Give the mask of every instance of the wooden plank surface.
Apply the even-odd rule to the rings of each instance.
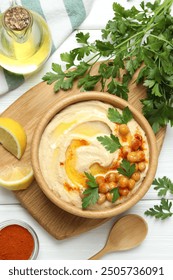
[[[82,233],[98,226],[109,219],[88,219],[75,216],[68,213],[60,209],[47,199],[35,181],[27,190],[14,192],[21,203],[40,224],[53,236],[57,239],[62,239]],[[49,86],[42,82],[28,91],[7,109],[2,115],[3,116],[10,117],[20,122],[26,130],[27,136],[27,148],[21,160],[21,163],[30,162],[30,147],[34,131],[41,117],[56,103],[61,101],[65,96],[75,93],[82,94],[77,87],[77,81],[72,89],[65,92],[61,91],[56,95],[53,91],[53,86]],[[141,112],[141,106],[140,99],[144,98],[146,94],[145,88],[142,86],[136,86],[133,82],[135,78],[134,78],[129,86],[129,102]],[[14,165],[19,161],[0,146],[0,158],[1,156],[0,168],[7,166]],[[165,135],[166,129],[162,128],[156,136],[159,152],[161,149]],[[96,74],[99,64],[99,63],[94,67],[92,74]],[[100,87],[97,87],[96,91],[100,91]]]

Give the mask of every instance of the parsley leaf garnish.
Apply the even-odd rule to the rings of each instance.
[[[111,191],[111,193],[113,193],[112,203],[113,203],[120,197],[119,190],[118,188],[113,188]]]
[[[161,204],[159,205],[154,205],[154,207],[149,209],[150,210],[145,211],[145,214],[148,216],[153,216],[158,219],[161,218],[159,219],[163,220],[167,218],[172,216],[173,214],[173,212],[171,212],[172,202],[169,202],[168,199],[162,198],[161,200]]]
[[[87,184],[89,188],[84,191],[83,194],[85,195],[83,199],[82,200],[82,208],[85,209],[91,204],[95,204],[98,200],[99,196],[98,189],[98,185],[96,181],[94,176],[92,174],[85,172],[85,174],[88,179]]]
[[[98,136],[97,139],[105,148],[107,150],[111,153],[115,152],[115,151],[121,147],[121,145],[119,141],[118,137],[116,137],[112,134],[109,136]]]
[[[85,209],[91,204],[95,204],[98,200],[99,196],[98,192],[98,188],[90,188],[86,190],[82,193],[85,195],[86,195],[82,200],[82,208]]]
[[[130,164],[130,162],[124,159],[123,159],[121,163],[119,168],[117,168],[118,172],[123,175],[130,178],[135,171],[135,164]]]
[[[158,195],[159,196],[164,196],[166,195],[168,191],[172,194],[173,194],[173,184],[170,179],[165,176],[163,178],[159,178],[154,180],[152,184],[156,186],[157,187],[154,187],[155,190],[159,190]]]
[[[133,116],[129,108],[127,107],[125,107],[122,112],[122,114],[120,114],[118,110],[115,108],[109,108],[108,111],[108,119],[113,122],[121,124],[127,124],[133,117]]]
[[[98,187],[98,185],[94,176],[90,173],[84,172],[84,173],[87,178],[88,179],[87,184],[90,188],[94,188]]]

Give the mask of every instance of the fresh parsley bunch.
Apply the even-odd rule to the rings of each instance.
[[[131,9],[126,9],[118,3],[113,3],[114,18],[108,21],[106,27],[102,31],[102,40],[95,40],[92,44],[89,40],[90,36],[89,32],[85,34],[81,32],[76,35],[76,39],[80,46],[72,50],[68,53],[61,54],[61,60],[66,63],[66,71],[63,71],[60,65],[53,63],[52,68],[53,72],[46,73],[43,79],[49,84],[55,82],[54,87],[55,93],[61,89],[67,90],[73,87],[73,83],[77,78],[79,87],[83,91],[93,90],[99,82],[102,91],[107,91],[124,99],[128,100],[128,84],[132,78],[137,69],[140,69],[136,79],[137,84],[142,83],[147,89],[147,97],[141,101],[143,106],[143,113],[150,123],[155,133],[163,126],[169,123],[173,126],[173,110],[172,106],[173,100],[173,18],[171,15],[171,8],[173,0],[164,0],[161,4],[161,0],[156,0],[153,4],[149,2],[145,3],[142,1],[138,10],[134,5]],[[97,75],[91,75],[91,70],[95,64],[101,57],[106,57],[106,60],[100,64]],[[116,78],[121,76],[120,69],[124,69],[122,79],[117,80]]]
[[[162,219],[162,220],[172,216],[173,215],[172,202],[167,199],[166,200],[163,196],[165,196],[169,191],[172,195],[173,193],[173,182],[171,182],[171,180],[165,176],[162,178],[158,178],[158,181],[156,178],[153,182],[153,185],[155,185],[154,189],[158,191],[158,196],[162,196],[161,201],[160,205],[154,205],[154,207],[149,209],[144,213],[148,216],[153,216],[158,219]]]

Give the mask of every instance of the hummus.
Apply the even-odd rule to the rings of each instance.
[[[145,168],[140,174],[140,179],[135,181],[135,186],[125,195],[120,196],[120,198],[113,203],[106,199],[102,204],[96,203],[87,207],[90,209],[97,209],[107,207],[111,207],[128,199],[138,188],[146,175],[149,159],[149,149],[146,137],[144,132],[137,122],[133,119],[128,122],[129,133],[125,136],[120,134],[118,129],[120,125],[113,122],[108,119],[108,109],[114,106],[104,103],[100,101],[86,101],[69,106],[57,114],[50,122],[43,133],[40,143],[39,150],[39,161],[42,174],[49,188],[63,200],[82,209],[82,201],[83,193],[87,187],[87,180],[85,172],[91,173],[97,179],[98,175],[104,178],[110,173],[117,173],[117,167],[119,167],[122,161],[127,155],[123,155],[122,148],[125,146],[131,147],[136,135],[142,140],[140,150],[143,154],[141,161],[145,162]],[[110,134],[117,136],[122,147],[111,153],[98,141],[97,137],[106,135],[110,137]],[[123,111],[116,109],[121,113]]]

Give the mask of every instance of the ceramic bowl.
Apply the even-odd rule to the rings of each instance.
[[[60,101],[53,107],[43,116],[36,129],[33,137],[31,151],[31,159],[35,177],[36,180],[41,189],[44,193],[55,205],[68,212],[74,215],[87,218],[105,218],[112,217],[124,212],[129,209],[142,199],[142,198],[150,188],[156,172],[158,160],[158,153],[156,139],[151,127],[145,117],[130,104],[122,99],[107,93],[102,93],[91,91],[93,92],[79,93],[65,98]],[[84,210],[76,207],[64,201],[49,188],[42,174],[39,162],[39,147],[41,138],[44,131],[46,127],[53,117],[57,114],[63,109],[73,104],[91,100],[96,100],[104,102],[112,105],[117,108],[123,109],[123,108],[128,106],[132,113],[134,118],[145,132],[148,141],[150,157],[149,162],[149,167],[145,178],[136,192],[126,201],[111,208],[106,208],[98,210]]]

